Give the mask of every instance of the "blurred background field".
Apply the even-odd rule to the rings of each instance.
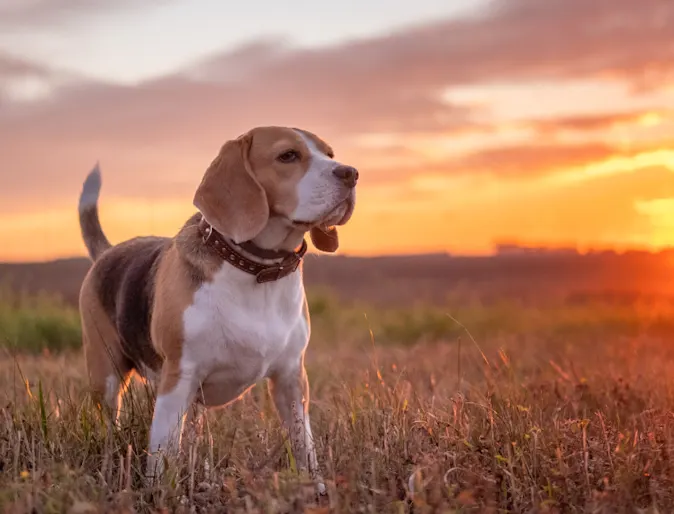
[[[657,254],[642,252],[560,255],[553,251],[542,254],[481,257],[454,257],[443,255],[368,258],[309,256],[304,267],[312,315],[315,345],[351,344],[370,340],[370,328],[383,346],[452,341],[469,330],[475,337],[491,339],[510,334],[558,337],[592,334],[634,336],[640,335],[669,336],[674,330],[674,257],[665,251]],[[3,344],[23,351],[60,350],[79,348],[79,318],[76,308],[79,286],[89,266],[87,259],[70,259],[44,263],[0,264],[0,338]]]
[[[666,289],[667,255],[634,254],[601,256],[507,256],[474,259],[437,256],[363,259],[311,257],[306,264],[313,333],[306,359],[312,387],[312,413],[321,457],[331,493],[327,504],[318,504],[306,479],[295,474],[263,383],[237,404],[208,414],[207,437],[189,450],[173,480],[151,493],[139,483],[150,415],[144,385],[133,385],[119,432],[106,433],[87,397],[85,373],[79,349],[79,318],[75,304],[77,284],[88,266],[84,260],[2,267],[4,288],[0,305],[0,337],[3,347],[0,368],[0,506],[8,512],[72,510],[78,512],[228,509],[232,512],[465,512],[665,512],[674,507],[673,432],[674,301]]]

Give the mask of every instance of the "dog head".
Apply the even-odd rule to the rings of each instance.
[[[355,209],[355,188],[358,178],[358,170],[335,160],[331,147],[314,134],[303,130],[283,127],[257,127],[235,139],[226,142],[205,173],[194,197],[194,204],[206,219],[216,230],[236,243],[251,240],[263,231],[271,217],[283,218],[293,228],[309,232],[314,246],[321,251],[334,252],[339,246],[336,226],[346,224]]]

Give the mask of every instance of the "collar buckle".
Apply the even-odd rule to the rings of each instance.
[[[274,281],[278,280],[282,278],[290,273],[289,268],[283,264],[267,267],[259,271],[256,275],[256,280],[258,283],[262,283]]]
[[[207,245],[211,243],[212,240],[214,235],[214,231],[213,227],[209,224],[207,224],[203,231],[202,238],[203,243]]]

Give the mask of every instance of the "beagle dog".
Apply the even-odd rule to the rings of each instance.
[[[335,160],[332,148],[317,136],[300,128],[258,127],[224,144],[206,171],[192,201],[197,211],[172,238],[139,237],[111,246],[101,227],[97,209],[101,180],[98,164],[85,180],[79,201],[79,218],[83,239],[93,263],[83,282],[79,299],[85,360],[94,399],[116,422],[123,393],[134,372],[157,385],[145,476],[159,476],[164,469],[162,454],[173,457],[179,451],[186,415],[194,409],[223,406],[237,400],[262,378],[267,378],[276,409],[289,436],[298,468],[310,472],[321,492],[326,491],[320,478],[309,418],[309,387],[304,365],[304,353],[310,337],[310,322],[302,275],[302,258],[306,250],[306,232],[318,250],[333,253],[338,247],[337,226],[347,223],[354,210],[358,170]]]

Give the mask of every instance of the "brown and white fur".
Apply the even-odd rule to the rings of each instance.
[[[335,225],[347,223],[354,209],[357,170],[336,161],[329,146],[315,135],[303,130],[280,127],[259,127],[225,144],[206,171],[193,199],[199,212],[190,218],[173,238],[139,237],[111,246],[100,226],[97,207],[101,181],[98,165],[85,180],[78,208],[83,239],[94,263],[84,280],[79,297],[85,359],[94,398],[108,410],[116,422],[124,388],[134,372],[157,383],[157,395],[152,421],[146,475],[153,476],[163,472],[162,452],[171,457],[179,451],[186,412],[235,402],[262,378],[266,378],[282,423],[288,431],[298,468],[311,472],[323,493],[309,419],[309,386],[304,366],[304,353],[310,337],[310,325],[301,269],[273,282],[257,283],[255,277],[223,261],[211,247],[205,245],[196,225],[202,216],[236,248],[239,243],[251,241],[260,248],[292,251],[300,245],[307,231],[318,250],[333,252],[339,247]],[[261,261],[239,248],[241,254],[253,260]]]

